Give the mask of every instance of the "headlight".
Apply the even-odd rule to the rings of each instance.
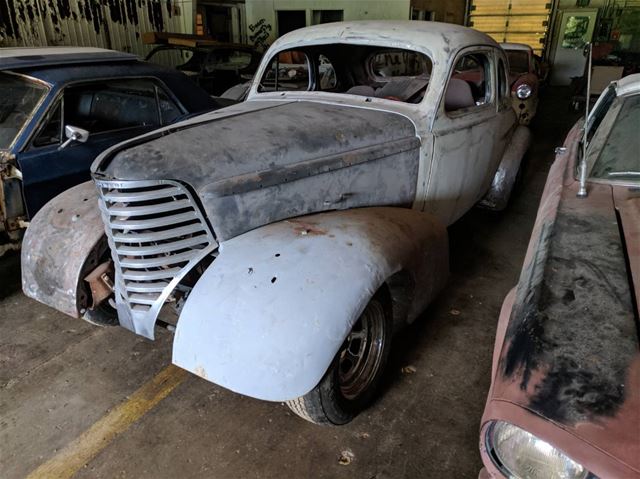
[[[585,479],[589,473],[584,467],[572,460],[559,450],[528,432],[507,422],[496,421],[487,429],[487,446],[497,467],[510,479],[538,479],[547,478],[570,479]]]
[[[530,97],[532,93],[532,88],[529,84],[523,83],[516,88],[516,95],[518,98],[522,100],[526,99]]]

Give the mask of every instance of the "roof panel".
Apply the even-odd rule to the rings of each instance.
[[[139,59],[134,55],[105,49],[86,47],[46,47],[42,48],[22,47],[20,48],[0,48],[0,71],[5,70],[13,70],[46,66],[104,62],[115,61],[131,61]]]

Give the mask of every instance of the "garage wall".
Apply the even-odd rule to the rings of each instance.
[[[385,19],[408,20],[410,13],[410,0],[370,0],[364,1],[352,0],[246,0],[246,11],[249,43],[264,48],[271,44],[278,36],[277,10],[304,10],[306,14],[306,25],[313,25],[313,10],[343,10],[343,21],[375,19]]]
[[[17,46],[54,46],[58,45],[71,46],[77,45],[107,48],[143,55],[151,48],[141,44],[141,34],[148,31],[167,31],[181,33],[193,33],[193,20],[194,0],[0,0],[0,47]]]
[[[433,16],[431,20],[440,22],[453,23],[462,25],[464,21],[466,5],[466,0],[447,1],[437,0],[411,0],[411,9],[431,12]]]

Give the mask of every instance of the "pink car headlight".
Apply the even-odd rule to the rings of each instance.
[[[532,87],[529,84],[525,83],[521,83],[516,89],[516,95],[521,101],[530,97],[533,91]]]
[[[566,479],[583,479],[590,477],[589,472],[581,465],[571,459],[558,449],[523,429],[503,421],[495,421],[487,430],[487,445],[495,464],[505,476],[511,479],[545,479],[549,478]]]

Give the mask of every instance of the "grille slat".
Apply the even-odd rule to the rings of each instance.
[[[122,277],[126,280],[142,281],[147,280],[151,280],[172,278],[181,272],[181,268],[177,267],[175,268],[169,268],[152,271],[125,269],[122,270]]]
[[[123,324],[131,324],[133,329],[149,337],[153,335],[153,325],[162,306],[173,289],[188,272],[205,257],[214,252],[218,245],[203,216],[188,190],[180,183],[168,180],[146,181],[106,181],[95,179],[100,193],[100,207],[116,271],[115,285],[116,303],[125,306],[130,318]]]
[[[171,197],[183,194],[182,190],[177,187],[166,187],[160,189],[131,193],[112,191],[102,195],[103,200],[111,203],[126,202],[136,202]]]
[[[127,234],[119,232],[113,234],[113,241],[121,243],[138,243],[165,240],[191,234],[203,232],[200,224],[192,224],[186,226],[154,232],[142,233],[144,232],[132,232]]]
[[[194,237],[172,242],[156,244],[149,246],[119,246],[117,249],[119,254],[132,256],[136,255],[141,256],[153,255],[167,253],[193,246],[204,244],[208,241],[206,235],[200,235]]]
[[[114,206],[109,209],[109,214],[112,216],[141,216],[167,212],[167,211],[185,209],[191,206],[189,200],[176,200],[172,201],[142,206]]]
[[[162,255],[157,257],[147,258],[139,258],[121,257],[119,261],[121,267],[126,268],[148,268],[165,266],[187,262],[194,257],[198,255],[199,251],[197,250],[189,250],[178,254],[168,255]]]
[[[126,281],[124,284],[126,288],[129,292],[139,293],[162,292],[170,283],[166,281],[148,282],[142,282]]]
[[[157,228],[174,224],[178,224],[190,221],[196,220],[197,216],[194,211],[188,212],[170,216],[159,217],[151,219],[139,220],[121,219],[109,221],[108,225],[111,229],[130,230],[136,230]]]

